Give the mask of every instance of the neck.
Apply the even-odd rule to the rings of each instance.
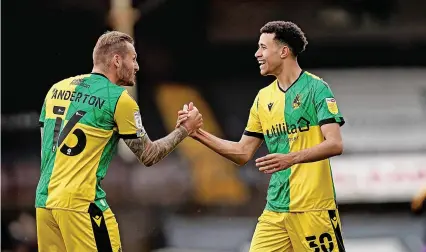
[[[99,73],[104,75],[108,78],[110,82],[117,84],[118,80],[117,76],[116,75],[109,72],[110,71],[105,71],[101,68],[96,66],[94,66],[92,70],[92,73]]]
[[[302,70],[299,65],[297,61],[298,60],[286,60],[288,61],[284,61],[283,66],[282,64],[281,71],[276,76],[277,79],[281,88],[286,91],[299,77],[301,73]]]

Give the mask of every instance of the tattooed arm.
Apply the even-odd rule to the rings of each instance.
[[[175,147],[189,135],[201,127],[203,123],[202,115],[195,106],[193,111],[189,112],[180,110],[178,113],[177,125],[175,130],[165,137],[152,142],[149,138],[146,132],[141,138],[133,139],[125,139],[124,141],[137,157],[141,163],[147,166],[151,166],[159,162],[175,149]]]
[[[196,108],[190,112],[179,111],[177,122],[182,125],[176,128],[175,130],[165,137],[154,141],[150,140],[143,126],[142,119],[139,111],[139,107],[133,98],[129,95],[127,91],[124,90],[117,102],[114,114],[114,120],[116,123],[118,129],[118,133],[127,145],[137,157],[140,162],[147,166],[151,166],[159,162],[175,149],[175,147],[194,131],[198,129],[202,126],[202,116]]]
[[[165,137],[152,142],[149,138],[147,134],[140,138],[134,139],[125,139],[124,141],[137,157],[140,162],[149,167],[157,163],[164,158],[171,152],[175,149],[176,146],[188,136],[188,132],[183,125],[179,127]]]

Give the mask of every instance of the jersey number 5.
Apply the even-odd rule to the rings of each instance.
[[[309,242],[309,246],[314,249],[314,252],[320,252],[320,247],[323,252],[333,251],[334,247],[334,244],[331,235],[328,233],[324,233],[320,235],[318,240],[320,244],[320,246],[316,243],[317,239],[316,236],[312,236],[306,237],[306,241]],[[328,247],[327,245],[328,242]]]
[[[59,145],[60,146],[76,124],[77,124],[86,113],[87,112],[79,110],[75,112],[75,113],[61,131],[62,118],[58,117],[56,119],[54,130],[53,142],[52,149],[53,153]],[[75,156],[79,154],[83,151],[86,146],[86,135],[81,129],[77,128],[72,132],[77,138],[77,143],[74,147],[70,147],[65,143],[59,150],[64,154],[70,156]],[[58,106],[54,106],[53,113],[57,115],[64,115],[66,108]]]

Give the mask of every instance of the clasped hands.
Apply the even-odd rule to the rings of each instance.
[[[290,168],[291,166],[295,164],[295,158],[291,153],[289,154],[272,153],[274,154],[269,154],[263,157],[257,158],[255,161],[258,168],[260,172],[264,172],[266,174],[271,174],[283,170]],[[194,137],[197,133],[198,129],[203,125],[203,119],[201,114],[191,101],[188,105],[184,105],[182,110],[178,110],[178,117],[177,121],[176,128],[183,126],[187,129],[189,136]]]
[[[186,103],[183,107],[183,109],[178,111],[178,117],[177,122],[175,128],[180,128],[178,127],[183,126],[187,131],[189,136],[194,136],[194,135],[199,128],[203,126],[203,120],[202,115],[198,110],[193,104],[191,101],[188,106]]]

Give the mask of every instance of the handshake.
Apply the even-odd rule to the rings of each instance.
[[[203,126],[203,120],[202,115],[198,110],[193,104],[194,103],[190,102],[189,105],[185,104],[182,110],[178,111],[178,116],[177,123],[175,128],[180,128],[178,127],[183,126],[186,130],[187,131],[189,136],[194,137],[197,133],[198,129]]]

